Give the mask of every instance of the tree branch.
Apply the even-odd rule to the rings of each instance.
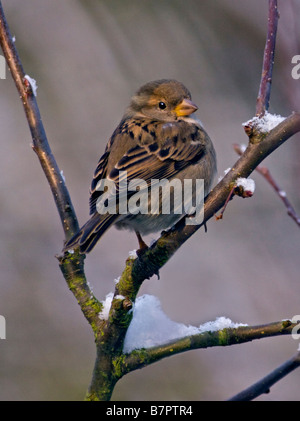
[[[280,380],[294,370],[300,366],[300,352],[298,351],[292,358],[288,360],[266,376],[248,388],[229,399],[229,401],[249,401],[254,399],[264,393],[269,393],[271,387]]]
[[[252,340],[281,335],[286,335],[291,333],[293,328],[296,324],[288,320],[257,326],[243,326],[236,328],[226,328],[222,330],[210,332],[210,331],[186,337],[158,346],[134,351],[120,359],[120,370],[123,375],[134,370],[138,369],[158,361],[169,356],[195,349],[222,346],[228,346],[252,341]]]
[[[277,4],[277,0],[269,0],[268,30],[264,53],[263,65],[261,79],[257,101],[256,106],[256,115],[261,117],[268,111],[270,98],[272,78],[272,74],[274,62],[277,28],[278,20],[279,16]]]
[[[14,43],[6,20],[1,1],[0,4],[0,44],[7,62],[7,63],[23,104],[24,109],[30,130],[33,142],[33,149],[36,153],[38,157],[51,189],[60,217],[65,232],[66,238],[71,237],[78,229],[78,225],[76,215],[67,189],[63,178],[49,145],[35,96],[30,85],[25,77],[25,73]]]
[[[266,167],[260,165],[256,167],[256,171],[260,173],[267,181],[273,188],[280,198],[284,204],[287,209],[287,212],[290,217],[295,221],[298,226],[300,226],[300,219],[291,203],[287,197],[285,191],[282,190],[274,178],[271,174],[270,170]],[[234,149],[240,156],[242,153],[242,149],[240,145],[236,144],[234,144]]]

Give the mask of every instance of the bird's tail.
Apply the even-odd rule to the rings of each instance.
[[[102,215],[98,213],[95,213],[81,228],[65,245],[63,249],[63,252],[73,249],[79,248],[80,253],[87,253],[91,251],[94,247],[98,241],[105,232],[118,217],[118,214],[110,214]]]

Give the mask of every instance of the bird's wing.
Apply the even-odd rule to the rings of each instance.
[[[167,179],[174,178],[181,170],[190,165],[198,162],[205,153],[206,139],[207,135],[203,129],[197,124],[193,124],[183,120],[179,120],[173,123],[144,122],[128,124],[125,130],[119,130],[112,139],[106,152],[100,159],[91,185],[90,208],[91,213],[95,213],[97,199],[103,194],[96,189],[99,181],[106,177],[114,182],[116,186],[116,190],[120,194],[120,182],[119,171],[126,171],[127,182],[136,179],[141,179],[145,181],[149,187],[152,179]],[[109,152],[112,148],[124,144],[134,146],[127,148],[123,155],[109,172],[107,166]]]

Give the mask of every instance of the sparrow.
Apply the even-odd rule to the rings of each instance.
[[[127,205],[133,198],[134,191],[126,190],[128,183],[143,179],[144,184],[135,190],[135,192],[144,193],[153,180],[165,179],[171,181],[178,179],[182,182],[186,179],[204,179],[204,197],[209,193],[216,171],[216,156],[213,144],[200,121],[191,116],[198,108],[192,101],[190,91],[181,83],[172,79],[162,79],[149,82],[144,85],[135,93],[121,121],[113,133],[95,170],[90,189],[90,218],[80,229],[65,245],[63,251],[78,249],[80,253],[87,253],[91,251],[102,236],[113,224],[119,229],[123,228],[135,231],[141,249],[148,248],[141,236],[168,229],[184,216],[185,210],[176,211],[174,201],[174,191],[169,213],[163,212],[161,203],[163,195],[161,191],[155,202],[150,190],[146,192],[147,201],[155,210],[151,212],[137,212],[138,208],[130,212],[121,211],[121,201],[123,197]],[[108,201],[116,205],[115,212],[105,211],[99,211],[99,209],[109,209]],[[104,180],[111,182],[103,187]]]

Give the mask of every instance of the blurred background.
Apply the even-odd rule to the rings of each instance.
[[[141,84],[159,78],[177,78],[188,87],[199,109],[197,113],[214,142],[217,153],[219,176],[238,159],[231,144],[248,142],[241,125],[254,115],[261,71],[267,24],[267,0],[159,0],[75,0],[71,1],[47,0],[2,0],[4,10],[26,73],[38,81],[37,99],[52,150],[64,175],[80,224],[87,220],[90,181],[98,160],[132,95]],[[0,314],[6,317],[7,340],[0,340],[0,400],[82,400],[90,381],[95,357],[93,334],[64,280],[55,257],[62,250],[64,235],[51,193],[37,158],[31,148],[31,139],[21,102],[8,70],[6,79],[0,80],[1,167],[0,188],[0,242],[1,264]],[[200,229],[175,255],[161,271],[161,280],[154,277],[143,284],[139,294],[153,294],[160,300],[163,311],[173,320],[196,326],[220,316],[251,325],[267,323],[299,315],[299,229],[269,185],[259,174],[252,174],[257,186],[253,198],[245,200],[237,198],[230,203],[222,221],[209,220],[207,233]],[[237,346],[194,351],[172,357],[125,376],[116,386],[112,400],[224,400],[261,378],[294,354],[300,343],[288,336],[260,340]],[[300,3],[295,0],[279,0],[280,14],[270,112],[286,116],[299,107],[300,80],[291,78],[291,58],[300,52]],[[85,261],[86,275],[99,301],[114,289],[114,279],[120,275],[130,251],[137,248],[136,235],[111,228]],[[299,213],[300,135],[293,137],[264,162]],[[270,393],[259,400],[300,400],[299,371],[295,371],[271,389]],[[149,243],[155,236],[146,238]]]

